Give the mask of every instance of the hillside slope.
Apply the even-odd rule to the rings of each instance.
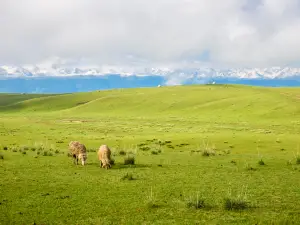
[[[27,100],[31,99],[45,97],[50,95],[40,94],[4,94],[0,93],[0,107],[7,106],[17,103]]]
[[[246,121],[256,119],[254,118],[277,120],[284,120],[289,119],[295,120],[300,119],[300,101],[298,92],[300,97],[300,89],[296,88],[268,88],[234,85],[196,85],[194,86],[184,86],[153,88],[121,89],[83,93],[68,94],[42,97],[38,95],[31,99],[16,101],[13,98],[9,104],[9,99],[0,101],[0,113],[52,113],[67,116],[116,116],[139,117],[170,117],[196,119],[215,120]]]

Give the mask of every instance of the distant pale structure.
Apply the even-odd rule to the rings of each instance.
[[[156,87],[161,87],[161,85],[159,85]]]
[[[212,82],[212,84],[215,84],[215,82]]]

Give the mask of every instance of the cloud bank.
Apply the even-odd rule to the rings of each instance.
[[[0,0],[0,65],[25,65],[29,64],[53,66],[59,65],[85,67],[92,66],[110,66],[134,68],[157,67],[173,68],[206,66],[213,67],[263,67],[292,65],[299,66],[300,50],[300,5],[299,0],[159,0],[64,0],[41,1],[37,0]]]

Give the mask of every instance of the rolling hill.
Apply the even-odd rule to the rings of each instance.
[[[295,120],[300,118],[299,113],[300,107],[298,93],[300,93],[300,89],[296,88],[273,88],[257,87],[237,85],[192,85],[190,86],[178,86],[172,87],[150,88],[120,89],[102,91],[79,93],[56,95],[33,95],[29,94],[21,95],[8,95],[4,94],[0,95],[0,113],[23,113],[27,114],[35,113],[58,114],[64,116],[80,116],[87,117],[101,116],[154,117],[172,117],[184,119],[234,121],[254,121],[258,118],[268,121],[276,121],[280,120],[285,121],[287,118]]]

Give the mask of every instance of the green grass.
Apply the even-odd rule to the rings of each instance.
[[[299,224],[300,168],[298,162],[300,123],[300,88],[264,88],[234,85],[196,85],[172,87],[127,89],[58,95],[18,95],[0,94],[0,155],[4,157],[0,161],[0,224],[84,224],[282,224]],[[87,166],[73,165],[72,158],[67,157],[68,143],[72,140],[77,140],[85,144],[88,150]],[[115,162],[111,169],[107,170],[100,168],[97,158],[97,150],[101,144],[107,144],[111,149]],[[241,193],[241,187],[247,187],[247,201],[227,193]],[[124,160],[128,157],[134,157],[134,164],[125,165]],[[267,166],[262,166],[263,162],[267,162]]]

